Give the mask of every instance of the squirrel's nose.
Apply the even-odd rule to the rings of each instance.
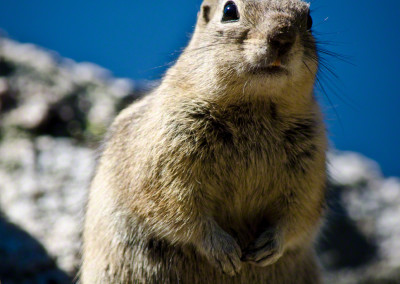
[[[283,56],[289,52],[293,45],[295,41],[295,34],[293,31],[287,30],[289,31],[280,31],[273,34],[269,37],[268,42],[271,48],[277,52],[278,56],[279,57]]]

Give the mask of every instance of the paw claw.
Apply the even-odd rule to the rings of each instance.
[[[274,263],[282,256],[283,252],[281,243],[281,239],[272,231],[270,230],[265,232],[252,244],[245,250],[241,259],[241,260],[260,266],[265,266],[270,265]]]
[[[218,232],[214,232],[214,235],[208,239],[204,246],[204,252],[208,259],[209,259],[210,263],[222,270],[223,273],[228,275],[233,276],[240,272],[241,268],[241,261],[240,259],[242,255],[240,248],[234,239],[230,235],[222,230]]]

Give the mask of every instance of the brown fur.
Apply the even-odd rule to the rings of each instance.
[[[236,0],[241,20],[233,23],[220,23],[225,2],[214,0],[204,0],[192,40],[175,65],[168,71],[159,87],[150,94],[121,112],[112,126],[91,187],[85,226],[82,277],[84,283],[319,283],[319,274],[313,251],[313,240],[318,229],[325,202],[325,160],[326,142],[325,131],[319,108],[313,95],[313,85],[318,66],[313,37],[305,28],[309,6],[300,0]],[[280,55],[269,45],[274,35],[289,31],[294,34],[294,44],[286,54]],[[260,64],[272,64],[279,56],[286,71],[280,74],[265,74],[254,69]]]

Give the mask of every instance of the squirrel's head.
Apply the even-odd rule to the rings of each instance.
[[[223,82],[229,80],[240,85],[247,84],[246,86],[254,85],[273,88],[290,84],[307,83],[313,85],[318,66],[315,42],[311,31],[312,21],[308,4],[300,0],[204,0],[201,6],[195,31],[192,39],[183,56],[185,61],[192,60],[197,62],[191,63],[203,72],[210,72]]]

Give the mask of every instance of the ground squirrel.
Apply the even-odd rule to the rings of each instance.
[[[160,85],[150,94],[121,112],[111,127],[91,186],[84,232],[82,279],[83,283],[295,283],[319,283],[319,274],[314,254],[313,245],[325,204],[326,171],[325,167],[326,135],[319,107],[313,94],[313,87],[318,65],[315,42],[311,31],[312,21],[308,4],[299,0],[205,0],[202,4],[194,34],[189,44],[177,61],[166,73]]]

